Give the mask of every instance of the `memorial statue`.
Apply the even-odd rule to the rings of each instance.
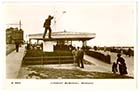
[[[43,39],[45,39],[46,34],[48,29],[49,31],[48,39],[49,38],[51,38],[51,30],[52,32],[50,25],[51,25],[51,21],[53,18],[53,16],[49,15],[47,19],[45,21],[43,26],[45,29],[43,36]]]

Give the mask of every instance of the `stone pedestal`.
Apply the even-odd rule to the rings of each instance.
[[[43,52],[53,52],[54,50],[54,44],[56,44],[52,41],[44,41],[43,44]]]

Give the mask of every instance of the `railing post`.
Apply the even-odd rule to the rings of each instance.
[[[41,57],[41,62],[40,69],[42,65],[43,68],[43,54]]]
[[[61,65],[61,60],[60,62],[61,58],[60,60],[61,56],[59,54],[59,65]]]

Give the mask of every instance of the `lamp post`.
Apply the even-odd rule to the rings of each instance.
[[[56,20],[56,15],[57,11],[54,10],[54,26],[53,24],[55,32],[56,30],[56,22],[59,21],[66,12],[67,11],[62,11],[62,15]]]

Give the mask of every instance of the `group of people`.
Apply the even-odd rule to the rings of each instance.
[[[72,51],[72,52],[74,59],[74,64],[78,63],[77,64],[77,66],[83,68],[84,68],[83,58],[84,56],[84,52],[82,48],[77,47],[77,50],[75,47]]]
[[[120,75],[123,75],[128,73],[127,70],[126,64],[125,61],[121,56],[121,54],[117,54],[117,58],[118,56],[117,61],[118,62],[114,62],[112,66],[112,72],[114,73],[118,72],[117,66],[118,67],[119,65],[119,71]]]

